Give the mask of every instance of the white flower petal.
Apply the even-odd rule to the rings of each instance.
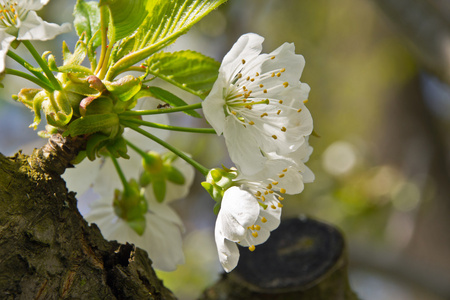
[[[259,213],[259,205],[254,196],[248,192],[237,187],[231,187],[225,191],[224,197],[223,197],[220,211],[216,221],[216,229],[220,231],[223,236],[232,241],[240,241],[245,234],[247,227],[255,223]]]
[[[15,37],[9,34],[4,30],[0,30],[1,49],[0,50],[0,73],[2,73],[5,69],[5,62],[8,50],[9,50],[10,46],[10,45],[15,39]]]
[[[219,260],[225,271],[228,272],[232,271],[237,265],[240,255],[237,245],[233,242],[226,239],[221,234],[216,231],[215,238],[217,248],[218,252]],[[216,229],[217,231],[217,226]]]
[[[58,35],[67,32],[71,31],[72,27],[69,23],[65,23],[61,25],[50,23],[44,21],[37,15],[35,11],[29,11],[25,20],[20,20],[18,27],[19,27],[18,40],[40,40],[42,41],[52,39]]]

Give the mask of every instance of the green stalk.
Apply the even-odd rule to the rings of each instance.
[[[26,47],[32,55],[43,71],[52,85],[54,89],[58,90],[62,90],[62,88],[59,82],[55,77],[52,72],[49,68],[47,64],[42,58],[33,46],[30,41],[26,40],[21,41]]]
[[[10,57],[20,64],[34,75],[43,82],[48,83],[46,84],[50,85],[50,81],[41,73],[35,70],[34,69],[31,64],[26,61],[21,57],[15,53],[11,51],[8,51],[7,54]],[[53,90],[54,89],[50,90],[53,91]]]
[[[173,126],[169,125],[150,122],[132,118],[121,118],[119,117],[121,121],[129,122],[133,123],[137,125],[141,125],[165,130],[179,131],[184,132],[203,133],[212,134],[216,134],[215,130],[211,128],[195,128],[185,127]]]
[[[208,174],[209,170],[205,167],[196,161],[194,160],[177,148],[166,142],[162,140],[150,133],[140,128],[132,123],[123,122],[123,126],[124,125],[141,134],[153,140],[174,153],[194,167],[205,176]]]
[[[144,158],[149,155],[144,151],[132,143],[125,139],[126,142],[128,146],[129,146],[140,155]]]
[[[145,110],[127,111],[120,114],[123,116],[133,116],[146,115],[161,114],[177,112],[190,110],[203,108],[202,107],[202,103],[198,103],[194,104],[183,106],[176,107],[172,108],[162,109],[149,110]]]
[[[116,158],[110,153],[109,157],[111,158],[114,165],[122,183],[124,187],[124,192],[128,187],[128,183],[124,174]]]
[[[6,68],[5,70],[5,74],[8,74],[18,76],[26,79],[32,82],[49,91],[54,91],[54,88],[50,86],[46,83],[35,77],[34,77],[31,75],[17,70]]]

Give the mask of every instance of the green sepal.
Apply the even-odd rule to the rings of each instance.
[[[150,92],[153,96],[154,97],[161,100],[170,105],[174,107],[184,106],[188,105],[186,102],[177,96],[166,90],[158,87],[153,86],[149,86],[146,90]],[[201,115],[194,110],[188,110],[183,112],[193,117],[200,118],[201,118]]]
[[[221,202],[216,202],[213,209],[214,215],[215,213],[217,216],[220,211],[221,206]]]
[[[85,81],[75,82],[71,80],[72,81],[69,81],[65,84],[64,89],[66,92],[70,92],[84,96],[80,99],[80,100],[85,97],[89,96],[98,97],[101,95],[101,92],[93,88],[91,88],[86,80]]]
[[[146,223],[145,216],[141,216],[132,220],[127,221],[127,224],[140,236],[142,236],[144,232],[146,227]]]
[[[152,183],[152,175],[147,172],[142,172],[139,179],[139,184],[143,187],[145,187]]]
[[[157,202],[162,203],[164,200],[166,192],[166,183],[165,178],[159,177],[154,177],[153,179],[152,186],[155,198],[156,198]]]
[[[119,119],[118,115],[113,113],[108,114],[92,115],[85,116],[75,120],[68,125],[68,130],[63,133],[64,137],[69,135],[73,137],[80,135],[89,134],[100,132],[106,135],[113,136],[118,133],[119,125]]]
[[[141,87],[141,81],[137,78],[136,78],[131,75],[127,75],[114,82],[104,82],[105,85],[108,91],[122,101],[128,101],[140,91]]]
[[[205,190],[209,193],[213,200],[217,202],[220,202],[223,196],[224,192],[220,187],[212,184],[208,182],[201,182],[201,184]]]
[[[178,169],[171,165],[167,164],[165,164],[164,168],[168,180],[175,184],[182,185],[185,183],[185,178],[182,173]]]

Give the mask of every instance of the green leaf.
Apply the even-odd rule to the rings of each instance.
[[[147,0],[146,8],[149,13],[142,25],[139,27],[134,35],[134,45],[131,53],[117,61],[115,65],[110,70],[108,74],[108,79],[110,80],[123,70],[145,59],[175,41],[181,35],[185,33],[196,23],[227,0]]]
[[[86,40],[88,43],[91,39],[100,28],[100,14],[99,3],[95,1],[86,2],[83,0],[78,0],[75,6],[73,16],[74,14],[74,26],[77,33],[80,38],[84,32],[86,35]],[[101,40],[99,36],[94,44],[100,45]]]
[[[152,186],[155,197],[157,201],[157,202],[162,203],[164,200],[166,192],[166,182],[164,178],[160,177],[154,177],[154,181],[152,182]]]
[[[154,97],[161,100],[174,107],[184,106],[188,105],[186,102],[177,96],[168,91],[158,87],[151,86],[146,89],[151,93],[151,95]],[[194,117],[201,118],[200,114],[193,110],[186,110],[188,111],[183,111],[187,114]]]
[[[105,145],[105,140],[106,142],[109,138],[109,137],[105,135],[100,133],[96,133],[96,134],[91,135],[88,140],[86,147],[86,154],[89,160],[94,161],[97,155],[99,149]]]
[[[73,55],[70,51],[65,41],[63,41],[62,46],[63,57],[65,66],[72,65],[80,65],[83,61],[86,55],[86,45],[81,39],[77,42]]]
[[[112,23],[112,28],[109,29],[113,31],[114,39],[117,41],[131,34],[142,24],[149,13],[148,7],[151,2],[156,2],[152,0],[133,0],[131,4],[129,0],[100,0],[99,5],[100,6],[106,5],[109,9]]]
[[[202,98],[204,98],[211,89],[217,78],[220,65],[220,63],[213,59],[197,52],[187,50],[172,53],[162,52],[156,54],[150,57],[146,63],[150,74],[157,76],[166,81],[176,86]]]

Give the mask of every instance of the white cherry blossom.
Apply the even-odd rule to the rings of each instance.
[[[282,207],[283,194],[299,194],[303,189],[303,176],[311,177],[309,169],[302,171],[294,164],[292,159],[271,157],[273,158],[266,161],[263,170],[253,176],[239,175],[233,180],[232,186],[225,190],[221,203],[221,207],[215,224],[215,238],[218,251],[219,259],[225,271],[230,272],[237,265],[239,258],[239,252],[237,244],[246,247],[251,251],[255,251],[255,246],[263,243],[269,238],[270,232],[279,227]],[[207,177],[208,182],[212,182],[211,177]]]
[[[266,159],[264,152],[272,152],[282,155],[294,152],[304,143],[305,137],[311,134],[313,126],[311,115],[305,105],[310,89],[308,85],[299,81],[305,62],[303,56],[295,54],[294,44],[286,43],[269,54],[261,54],[263,38],[258,35],[252,33],[241,36],[223,60],[219,72],[218,78],[208,96],[203,103],[203,109],[206,119],[216,131],[218,135],[224,135],[229,153],[232,160],[243,174],[251,175],[260,171],[264,166]]]
[[[42,41],[52,39],[56,36],[71,30],[71,26],[68,22],[61,25],[46,22],[37,15],[35,11],[39,10],[50,1],[48,0],[0,0],[0,38],[1,42],[0,57],[0,72],[3,72],[5,68],[5,59],[11,43],[15,40],[40,40]]]

